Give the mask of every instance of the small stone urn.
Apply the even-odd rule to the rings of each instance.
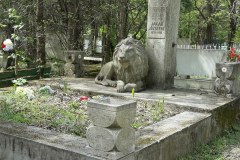
[[[84,64],[83,66],[84,58],[84,53],[83,51],[67,50],[69,51],[64,51],[65,60],[66,62],[64,66],[64,75],[68,77],[76,77],[76,78],[80,77],[84,77]]]
[[[106,152],[121,152],[125,154],[132,153],[135,149],[135,130],[130,126],[134,121],[136,113],[136,102],[113,98],[103,98],[105,99],[93,100],[88,101],[88,113],[89,117],[93,124],[88,127],[86,135],[90,146],[91,147],[97,150],[100,150]]]
[[[220,95],[227,95],[229,94],[234,95],[236,96],[240,94],[240,63],[238,62],[223,62],[219,63],[216,63],[216,74],[217,78],[214,85],[214,90]]]

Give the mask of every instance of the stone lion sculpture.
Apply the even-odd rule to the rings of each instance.
[[[145,51],[144,47],[141,42],[135,39],[131,38],[127,38],[123,40],[115,47],[115,50],[113,54],[113,61],[109,62],[103,66],[101,70],[95,79],[95,83],[102,85],[107,86],[117,87],[117,92],[128,92],[132,91],[133,87],[136,92],[145,89],[146,84],[145,83],[145,77],[147,76],[148,72],[148,58]]]

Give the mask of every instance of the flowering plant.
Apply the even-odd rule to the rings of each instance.
[[[14,50],[13,49],[13,42],[9,39],[8,39],[4,40],[4,42],[2,43],[2,47],[3,51],[7,51],[6,52]]]
[[[227,59],[229,62],[233,62],[240,61],[240,53],[238,54],[236,54],[236,50],[235,49],[231,47],[230,50],[229,54],[228,55]]]

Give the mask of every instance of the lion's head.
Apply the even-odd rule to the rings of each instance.
[[[116,74],[117,74],[117,79],[123,80],[126,83],[134,83],[138,81],[143,81],[147,75],[148,71],[148,58],[145,51],[144,47],[141,42],[135,39],[131,38],[127,38],[123,40],[115,47],[115,50],[113,56],[113,62]]]

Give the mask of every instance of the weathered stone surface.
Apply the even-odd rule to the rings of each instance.
[[[147,55],[143,46],[141,42],[132,38],[127,38],[123,40],[116,46],[113,56],[113,61],[112,61],[108,63],[103,66],[100,72],[95,79],[95,83],[106,86],[117,87],[117,91],[120,92],[131,92],[133,88],[134,88],[136,92],[145,89],[146,84],[145,83],[145,79],[148,73],[148,60]]]
[[[176,45],[177,41],[178,27],[180,7],[180,1],[176,0],[148,0],[148,11],[147,40],[147,44],[146,49],[148,54],[149,62],[149,74],[147,80],[147,86],[154,88],[166,89],[174,87],[174,77],[176,73]]]
[[[87,133],[86,135],[90,146],[96,149],[107,152],[110,151],[112,151],[115,147],[117,150],[118,151],[123,153],[127,153],[126,154],[134,151],[135,147],[135,130],[131,128],[117,129],[113,129],[105,128],[94,126],[90,126],[87,131]]]
[[[52,131],[30,126],[13,124],[6,122],[1,121],[0,132],[0,159],[3,160],[63,160],[99,160],[108,159],[108,157],[102,158],[95,156],[91,155],[85,151],[90,150],[86,146],[88,145],[85,139],[76,136],[58,133]],[[95,151],[90,151],[93,153]]]
[[[5,70],[7,68],[7,64],[8,58],[9,55],[5,53],[4,52],[2,59],[2,65],[1,65]]]
[[[75,71],[75,65],[71,63],[66,63],[64,66],[64,75],[68,77],[75,77],[76,76]]]
[[[83,77],[84,75],[84,65],[83,67],[84,59],[84,54],[86,54],[82,51],[78,51],[70,50],[68,51],[64,51],[64,53],[66,64],[64,66],[64,70],[65,76],[72,77]]]
[[[107,152],[120,152],[126,155],[134,151],[135,149],[135,130],[131,126],[135,118],[136,112],[136,102],[120,99],[113,98],[107,97],[109,98],[103,98],[91,100],[88,103],[88,112],[90,120],[94,123],[87,130],[86,136],[90,146],[95,149]]]
[[[90,146],[95,149],[97,149],[108,152],[109,151],[113,150],[115,145],[115,140],[116,132],[118,131],[113,131],[106,128],[99,127],[95,126],[91,126],[87,129],[86,136],[87,138]]]
[[[225,95],[229,94],[238,95],[240,94],[240,63],[236,62],[226,62],[222,63],[216,63],[216,71],[217,79],[216,79],[214,88],[217,93],[221,95]]]
[[[212,124],[211,114],[207,114],[191,112],[184,112],[147,127],[140,131],[140,136],[138,139],[137,146],[139,147],[135,153],[135,158],[138,160],[173,160],[177,159],[181,156],[194,149],[199,144],[208,142],[212,138],[211,129],[211,122]]]
[[[240,67],[240,63],[236,62],[223,62],[219,63],[216,63],[216,75],[218,78],[225,79],[233,80],[239,77],[238,72],[239,74]]]
[[[125,128],[123,129],[122,129],[118,132],[116,140],[115,139],[116,143],[115,145],[117,149],[117,150],[123,153],[130,153],[134,151],[135,149],[135,130],[132,128]]]
[[[88,103],[88,113],[89,117],[92,121],[95,126],[106,127],[130,127],[130,126],[133,122],[135,118],[136,112],[136,102],[132,101],[120,100],[122,99],[109,98],[109,100],[103,100],[105,101],[99,100],[90,100]]]
[[[4,70],[8,68],[9,67],[14,65],[13,62],[13,58],[8,56],[12,55],[11,54],[11,52],[3,52],[2,57],[2,62],[1,60],[2,64],[0,65],[0,67],[1,65]]]

